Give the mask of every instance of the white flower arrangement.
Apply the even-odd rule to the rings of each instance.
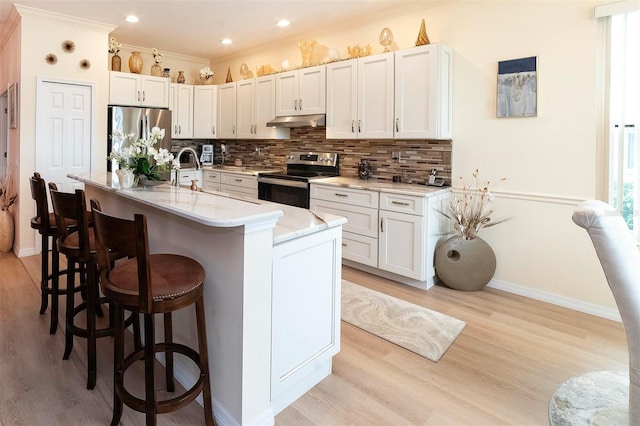
[[[475,239],[480,229],[490,227],[501,223],[507,220],[507,218],[495,221],[492,221],[491,216],[495,210],[489,208],[489,203],[493,200],[493,196],[489,189],[490,185],[490,181],[480,182],[478,177],[479,173],[477,168],[473,173],[474,182],[468,186],[463,181],[462,194],[453,196],[449,203],[449,213],[439,212],[453,221],[453,225],[456,233],[461,237],[467,240]],[[500,181],[507,179],[503,178]]]
[[[158,172],[167,170],[170,168],[176,170],[180,168],[180,162],[165,148],[156,149],[155,146],[159,140],[164,139],[165,134],[165,130],[157,127],[152,127],[149,139],[141,139],[133,142],[126,148],[119,150],[114,149],[107,159],[117,161],[121,169],[127,169],[132,170],[135,175],[139,176],[144,175],[147,179],[156,181],[161,180]],[[133,139],[134,134],[125,134],[121,132],[114,132],[111,136],[112,139],[129,140]],[[153,158],[154,164],[150,164]]]
[[[161,53],[159,53],[158,49],[154,48],[152,48],[152,52],[155,64],[160,64],[163,58]]]
[[[200,77],[207,80],[212,77],[215,73],[214,71],[209,68],[211,67],[205,67],[201,69],[200,69],[199,73]]]
[[[108,52],[117,56],[122,46],[121,43],[117,42],[116,38],[112,36],[109,40],[109,48]]]

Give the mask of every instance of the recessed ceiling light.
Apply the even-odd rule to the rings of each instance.
[[[220,43],[224,45],[228,45],[232,44],[232,40],[228,38],[223,38],[225,39],[220,40]]]
[[[285,19],[280,19],[276,24],[277,26],[282,28],[286,27],[290,25],[290,23],[289,21]]]
[[[139,22],[139,18],[137,16],[133,15],[130,15],[126,17],[125,20],[126,21],[130,23],[135,23]]]

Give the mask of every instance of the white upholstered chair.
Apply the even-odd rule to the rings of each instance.
[[[579,204],[573,214],[572,219],[579,226],[586,229],[592,241],[619,310],[626,334],[629,352],[629,425],[640,425],[640,254],[633,238],[624,220],[616,210],[604,202],[593,200]]]

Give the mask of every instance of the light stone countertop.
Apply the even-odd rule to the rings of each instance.
[[[79,175],[67,174],[68,177],[100,189],[114,192],[123,197],[162,210],[207,226],[223,227],[249,226],[262,222],[277,220],[274,232],[274,245],[346,223],[346,218],[326,213],[311,212],[310,210],[218,192],[193,191],[189,189],[164,184],[148,188],[139,187],[128,189],[120,189],[116,179],[112,179],[111,173]]]
[[[283,169],[272,169],[256,167],[246,166],[238,166],[226,165],[224,166],[214,165],[212,166],[204,166],[200,169],[204,172],[209,171],[217,171],[221,172],[247,175],[256,176],[260,173],[270,173],[279,172]]]
[[[392,193],[422,197],[431,197],[442,193],[451,191],[450,186],[441,187],[402,183],[395,183],[384,180],[373,179],[365,180],[355,178],[338,176],[334,177],[315,179],[310,183],[315,184],[374,191]]]

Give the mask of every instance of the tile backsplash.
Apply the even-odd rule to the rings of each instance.
[[[358,163],[360,159],[367,159],[371,165],[374,178],[391,180],[393,175],[401,175],[404,181],[410,179],[416,182],[422,182],[426,180],[432,169],[436,169],[438,177],[444,178],[447,184],[451,183],[452,140],[350,140],[326,139],[326,132],[324,128],[299,128],[291,130],[290,138],[285,140],[221,140],[209,141],[215,143],[215,164],[221,164],[220,142],[227,145],[225,164],[232,164],[235,159],[240,158],[245,165],[252,167],[280,169],[285,169],[285,155],[292,151],[321,151],[338,152],[340,156],[340,176],[358,177]],[[392,160],[392,152],[399,152],[401,161]]]

